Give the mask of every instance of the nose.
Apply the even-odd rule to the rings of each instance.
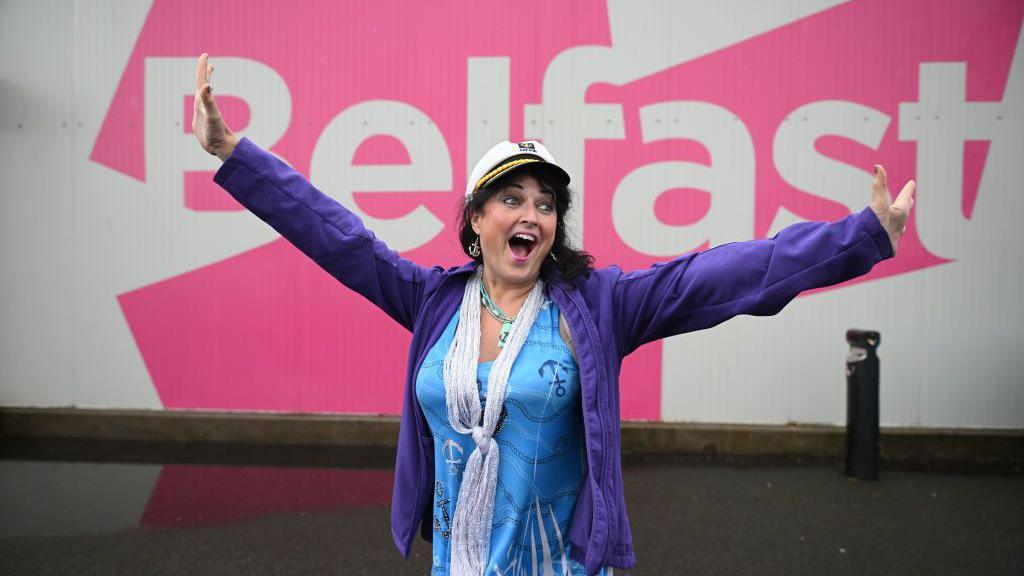
[[[520,217],[520,222],[524,224],[537,225],[538,221],[538,209],[531,203],[527,203],[524,208]]]

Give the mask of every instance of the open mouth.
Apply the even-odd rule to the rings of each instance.
[[[528,233],[516,233],[509,240],[509,246],[513,257],[516,261],[523,262],[529,259],[538,244],[536,235]]]

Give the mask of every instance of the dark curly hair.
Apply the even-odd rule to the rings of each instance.
[[[476,240],[477,236],[472,227],[471,220],[474,213],[482,212],[486,203],[495,192],[505,186],[513,173],[517,176],[524,173],[532,175],[553,191],[557,218],[554,241],[551,250],[554,258],[546,257],[541,269],[541,276],[547,280],[556,275],[569,284],[580,277],[586,278],[593,269],[594,258],[584,251],[571,247],[567,238],[565,217],[572,204],[573,191],[567,186],[555,185],[548,176],[542,165],[525,166],[501,177],[476,192],[469,201],[461,205],[459,217],[459,236],[460,244],[464,252],[478,263],[482,263],[482,256],[474,257],[468,252],[468,247]]]

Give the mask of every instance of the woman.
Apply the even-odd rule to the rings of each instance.
[[[570,205],[569,176],[539,142],[499,143],[477,163],[467,185],[460,238],[471,263],[447,270],[420,267],[389,250],[357,218],[272,155],[233,135],[219,115],[209,83],[211,68],[204,53],[197,64],[193,128],[202,147],[225,162],[214,179],[239,201],[350,288],[360,293],[412,332],[393,497],[392,535],[401,552],[407,556],[417,524],[434,549],[434,574],[596,574],[635,564],[622,487],[619,442],[618,376],[623,358],[642,344],[671,335],[710,327],[738,314],[772,315],[803,290],[838,283],[868,272],[875,263],[894,254],[913,203],[914,183],[910,181],[891,204],[884,169],[877,166],[870,208],[835,223],[803,223],[785,229],[772,239],[730,244],[628,274],[615,267],[593,270],[589,256],[568,246],[563,219]]]

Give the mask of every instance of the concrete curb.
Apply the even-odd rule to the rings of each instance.
[[[395,448],[400,420],[394,416],[370,416],[227,412],[10,408],[0,408],[0,439],[23,440],[54,440],[226,444],[281,446],[376,447]],[[780,458],[826,460],[842,460],[845,452],[845,429],[837,426],[786,426],[639,422],[623,422],[621,447],[624,454],[659,456],[701,456],[707,458]],[[881,454],[885,462],[977,464],[1019,468],[1024,462],[1024,430],[973,429],[882,428]]]
[[[392,447],[396,445],[399,417],[240,412],[213,412],[169,410],[49,409],[21,408],[0,408],[0,438],[23,439],[61,439],[191,443],[222,443],[245,444],[359,446]]]

